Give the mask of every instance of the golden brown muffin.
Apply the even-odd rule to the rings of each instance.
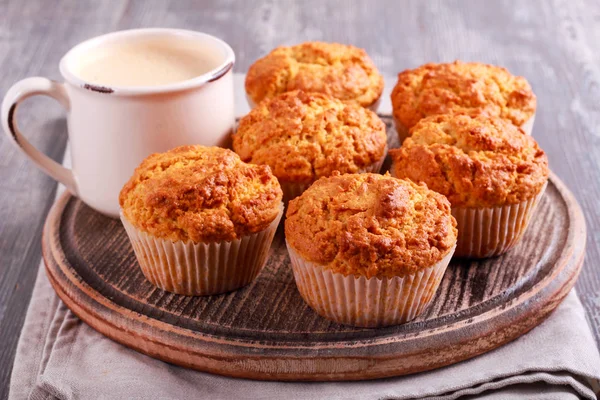
[[[324,94],[299,91],[287,92],[265,101],[240,120],[239,127],[233,137],[233,148],[243,161],[270,166],[275,176],[282,182],[310,183],[321,177],[330,175],[335,171],[346,173],[358,172],[382,160],[385,154],[387,137],[385,125],[375,113],[357,105],[345,103]]]
[[[386,175],[369,174],[336,175],[318,180],[301,196],[290,202],[285,221],[285,235],[289,245],[304,259],[344,275],[372,277],[401,277],[431,266],[443,259],[455,245],[457,236],[456,221],[451,215],[450,204],[446,198],[422,186]]]
[[[411,136],[405,140],[401,148],[389,151],[394,161],[392,171],[395,176],[425,183],[431,189],[446,196],[454,207],[487,208],[519,203],[535,196],[540,192],[547,180],[549,173],[547,157],[532,137],[524,134],[522,130],[509,122],[497,117],[457,115],[439,115],[422,119],[411,130]]]
[[[309,42],[289,47],[278,47],[266,56],[256,61],[249,69],[246,77],[245,86],[249,98],[256,104],[267,98],[271,98],[283,92],[300,89],[300,90],[325,93],[346,102],[353,102],[365,107],[372,106],[381,96],[384,84],[383,79],[370,58],[364,50],[353,46],[334,43]]]
[[[123,188],[119,199],[123,214],[133,226],[154,237],[176,241],[208,242],[229,241],[266,229],[280,212],[282,193],[277,180],[268,167],[246,164],[232,151],[216,147],[192,146],[181,146],[164,153],[152,154],[143,161]]]
[[[479,63],[465,63],[456,61],[442,64],[429,63],[412,70],[403,71],[398,76],[398,81],[391,94],[394,118],[408,130],[420,120],[428,116],[450,113],[479,114],[502,117],[521,127],[534,116],[536,108],[536,97],[525,78],[511,75],[505,68]]]

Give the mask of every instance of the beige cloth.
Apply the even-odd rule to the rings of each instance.
[[[12,377],[9,399],[186,399],[190,398],[229,399],[445,399],[469,398],[486,399],[595,399],[600,390],[600,355],[586,321],[584,310],[575,293],[571,293],[547,320],[529,333],[509,344],[474,359],[430,372],[403,377],[364,382],[303,383],[263,382],[228,378],[190,370],[155,360],[111,341],[84,324],[66,308],[51,288],[44,269],[40,269],[18,347]],[[243,99],[243,77],[236,76],[237,99]],[[238,111],[243,114],[245,105],[239,102]],[[389,110],[389,104],[383,102],[383,111]]]

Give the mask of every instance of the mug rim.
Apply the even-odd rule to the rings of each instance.
[[[219,79],[232,69],[235,62],[235,55],[231,47],[225,41],[206,33],[183,29],[161,28],[142,28],[117,31],[90,38],[72,47],[61,59],[59,65],[59,70],[65,81],[77,87],[101,93],[116,95],[128,95],[151,94],[180,91],[201,86]],[[70,70],[68,63],[76,52],[98,45],[106,40],[132,36],[144,36],[142,35],[162,34],[207,39],[218,45],[224,50],[225,58],[219,65],[207,72],[191,79],[164,85],[150,86],[118,86],[97,84],[81,79]]]

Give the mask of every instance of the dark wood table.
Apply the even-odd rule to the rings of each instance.
[[[527,77],[539,99],[534,135],[549,156],[551,168],[573,191],[581,204],[588,224],[587,258],[576,288],[586,309],[596,339],[600,342],[600,215],[597,204],[600,195],[600,66],[600,2],[593,0],[531,1],[382,1],[266,1],[256,2],[131,0],[127,1],[40,1],[0,0],[0,93],[4,94],[12,83],[22,78],[38,75],[59,79],[58,62],[67,50],[80,41],[109,31],[142,27],[175,27],[203,31],[220,37],[231,44],[237,56],[236,72],[244,72],[254,60],[278,45],[311,40],[339,41],[366,48],[382,72],[389,76],[430,61],[450,61],[457,59],[488,62],[508,67],[513,73]],[[0,399],[6,396],[16,347],[40,259],[40,239],[42,226],[56,191],[56,183],[43,174],[1,136],[0,141]],[[52,100],[38,98],[29,102],[19,113],[19,122],[31,142],[58,160],[62,158],[67,139],[64,113]]]

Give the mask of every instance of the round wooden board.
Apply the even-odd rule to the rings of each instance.
[[[312,381],[373,379],[420,372],[452,364],[489,351],[518,337],[542,322],[563,299],[574,284],[583,261],[586,235],[584,221],[579,207],[569,190],[553,175],[546,192],[522,241],[506,255],[481,261],[453,260],[430,307],[418,319],[403,325],[379,329],[362,329],[339,325],[320,317],[305,304],[296,289],[285,246],[281,226],[276,236],[265,268],[252,284],[235,292],[211,297],[189,297],[171,294],[153,287],[142,274],[120,221],[102,216],[69,194],[63,195],[51,210],[44,229],[43,254],[49,278],[59,296],[72,311],[92,327],[112,339],[138,351],[175,364],[224,375],[263,380],[308,380]]]

